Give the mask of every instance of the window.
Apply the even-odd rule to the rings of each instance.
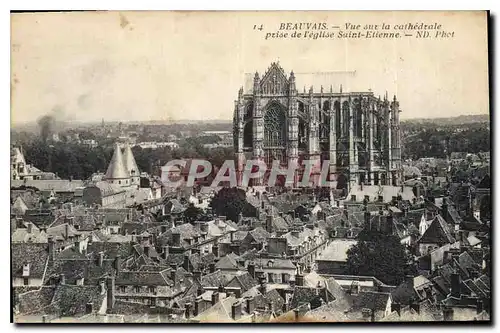
[[[141,287],[139,286],[135,286],[134,289],[135,293],[140,293],[140,291]]]
[[[274,281],[273,277],[273,273],[268,273],[268,281],[269,283],[273,283]]]
[[[149,288],[149,292],[151,293],[155,293],[156,288],[154,286],[150,286]]]
[[[29,284],[29,278],[25,278],[27,277],[23,278],[23,284],[24,286],[28,286]]]
[[[126,286],[120,286],[120,291],[121,293],[125,293],[126,291]]]

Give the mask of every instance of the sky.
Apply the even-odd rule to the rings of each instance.
[[[377,95],[396,95],[400,102],[402,119],[443,117],[489,113],[486,14],[482,12],[84,12],[80,13],[49,13],[11,14],[11,123],[35,121],[46,114],[52,114],[62,120],[93,121],[147,121],[232,119],[238,89],[245,84],[246,73],[264,73],[273,61],[278,61],[286,73],[309,73],[297,77],[298,90],[311,83],[306,79],[310,73],[355,72],[355,76],[331,75],[331,85],[336,92],[342,83],[344,91],[372,91]],[[454,32],[454,38],[348,39],[264,39],[265,34],[277,32],[281,23],[326,22],[328,26],[338,25],[342,31],[346,24],[371,24],[440,23],[443,31]],[[262,25],[264,30],[253,29]]]

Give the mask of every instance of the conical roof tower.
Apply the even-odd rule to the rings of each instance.
[[[120,146],[116,142],[114,153],[111,160],[106,173],[105,178],[106,180],[125,179],[131,178],[130,177],[125,166],[123,157]]]
[[[126,170],[131,177],[139,177],[140,173],[134,157],[131,148],[129,144],[127,144],[124,150],[123,158]]]

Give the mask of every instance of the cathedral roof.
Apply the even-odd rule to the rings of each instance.
[[[312,85],[315,93],[319,93],[322,87],[324,88],[324,92],[330,92],[330,87],[334,93],[339,93],[341,84],[344,92],[364,91],[368,90],[365,84],[363,84],[364,81],[357,79],[357,73],[354,71],[326,71],[324,72],[304,73],[298,72],[294,72],[296,87],[299,93],[308,92]],[[253,93],[254,74],[246,73],[244,78],[244,82],[243,86],[245,95]],[[266,74],[273,73],[278,73],[283,70],[277,65],[272,65],[266,72],[262,78],[261,82],[265,80]],[[288,79],[290,75],[282,74]],[[279,72],[275,67],[279,67]]]
[[[129,175],[139,176],[140,174],[139,170],[132,152],[130,145],[126,145],[125,149],[124,150],[123,159],[125,166],[126,170],[127,170]]]
[[[115,143],[115,150],[107,170],[105,177],[107,179],[120,179],[129,178],[127,170],[124,163],[124,159],[119,145]]]

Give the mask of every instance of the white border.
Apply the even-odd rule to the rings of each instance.
[[[1,152],[5,159],[0,165],[0,174],[4,175],[2,179],[3,197],[0,202],[4,216],[2,227],[3,240],[0,244],[4,258],[1,284],[4,291],[1,304],[2,310],[2,326],[9,331],[14,330],[16,326],[7,324],[10,320],[10,300],[9,296],[10,276],[10,258],[9,221],[7,215],[9,211],[7,185],[9,185],[7,156],[10,152],[10,40],[10,10],[115,10],[483,10],[490,9],[492,14],[499,13],[498,9],[500,1],[496,0],[484,1],[479,0],[440,2],[433,0],[420,0],[411,2],[379,0],[371,1],[351,0],[323,2],[318,0],[272,2],[268,0],[254,0],[245,2],[233,1],[203,1],[185,0],[174,3],[145,0],[137,1],[124,0],[120,1],[108,2],[101,0],[90,0],[78,2],[72,2],[60,0],[44,1],[21,1],[5,0],[0,3],[1,42],[4,48],[0,54],[2,85],[1,99],[4,112],[1,113],[0,125],[4,128],[0,131],[1,137],[0,142]],[[307,329],[345,331],[384,330],[388,329],[420,332],[426,330],[453,331],[471,329],[477,330],[479,328],[470,326],[462,327],[415,327],[397,326],[393,327],[361,326],[352,327],[344,326],[297,326],[260,327],[262,331],[274,330]],[[232,329],[247,330],[254,327],[225,326],[207,326],[204,331],[211,331]],[[200,329],[200,326],[177,327],[155,327],[147,326],[147,329],[159,329],[173,331]],[[84,326],[79,329],[91,329],[97,331],[104,331],[106,327],[94,327]],[[125,332],[144,327],[125,327],[120,327],[120,331]],[[495,301],[495,320],[499,320],[498,311],[499,305]],[[498,33],[495,37],[496,50],[495,57],[498,52]],[[58,329],[66,330],[73,329],[76,326],[65,326]],[[496,203],[495,207],[499,207],[500,197],[495,196]],[[495,255],[495,267],[500,265],[498,261],[499,256]],[[500,121],[497,115],[495,123],[498,127]],[[491,147],[498,147],[496,140]],[[495,88],[495,97],[499,97]],[[500,162],[495,158],[496,166]],[[493,73],[496,77],[498,70]],[[498,157],[496,151],[494,156]]]

